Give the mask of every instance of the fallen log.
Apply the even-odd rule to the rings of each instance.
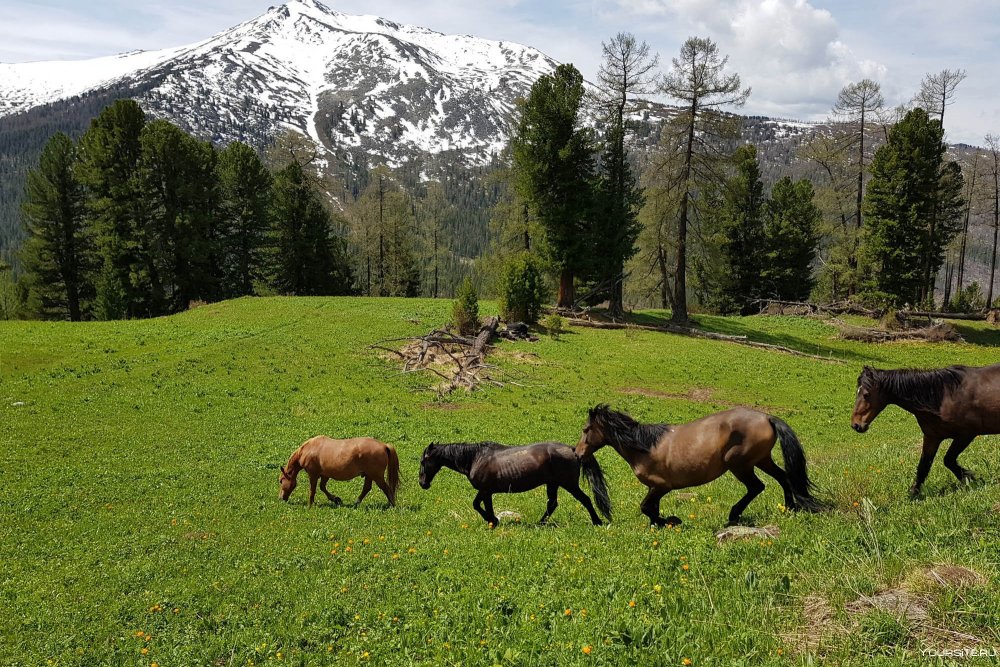
[[[575,319],[570,319],[567,323],[573,326],[603,329],[631,329],[678,334],[693,337],[734,343],[754,348],[770,350],[827,362],[844,363],[838,359],[810,354],[784,346],[760,342],[751,340],[744,336],[721,334],[673,324],[666,323],[659,325],[643,325]]]
[[[976,321],[982,321],[987,319],[987,313],[955,313],[911,310],[909,311],[897,311],[898,316],[906,318],[917,317],[935,319],[946,319]]]

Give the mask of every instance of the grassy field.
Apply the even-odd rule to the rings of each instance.
[[[818,321],[785,317],[698,318],[704,328],[781,344],[834,359],[827,362],[730,344],[649,332],[573,329],[559,340],[500,344],[495,357],[520,385],[438,399],[426,374],[399,375],[396,366],[365,348],[379,339],[425,332],[444,322],[451,303],[431,300],[249,299],[207,306],[171,318],[119,323],[0,323],[0,665],[310,665],[343,664],[591,665],[932,664],[949,660],[921,656],[923,649],[1000,649],[1000,528],[1000,450],[997,437],[977,439],[961,460],[986,481],[960,489],[938,458],[919,501],[906,498],[919,453],[919,431],[911,415],[890,407],[862,437],[848,427],[857,374],[864,362],[884,367],[995,363],[1000,335],[983,324],[961,325],[969,343],[868,346],[836,340],[834,328]],[[781,527],[779,537],[718,545],[714,536],[743,487],[730,476],[698,489],[694,498],[666,497],[662,511],[686,518],[679,529],[652,532],[637,509],[644,490],[611,449],[600,452],[617,513],[611,527],[592,528],[583,509],[564,493],[550,527],[534,525],[546,505],[543,491],[496,498],[497,510],[515,510],[525,518],[490,531],[471,507],[472,491],[465,479],[444,469],[427,492],[416,485],[419,454],[430,441],[577,442],[589,405],[606,401],[646,421],[683,422],[738,403],[756,406],[788,420],[803,442],[819,492],[837,508],[823,515],[785,514],[775,483],[746,510],[747,519]],[[361,508],[305,507],[307,484],[286,504],[277,499],[278,468],[301,441],[317,433],[373,436],[397,445],[405,478],[398,508],[389,510],[376,489]],[[922,567],[959,564],[983,575],[982,583],[961,587],[936,585],[920,575]],[[862,610],[864,597],[889,590],[919,605],[920,615]],[[330,486],[347,500],[361,489],[356,482]],[[974,658],[964,664],[995,664],[996,658]]]

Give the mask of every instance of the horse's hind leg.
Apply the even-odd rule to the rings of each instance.
[[[366,475],[364,479],[363,487],[359,496],[354,505],[357,508],[372,488],[372,479]]]
[[[660,516],[660,502],[663,496],[670,491],[666,489],[651,487],[640,505],[641,512],[649,518],[651,525],[658,527],[675,526],[682,523],[681,519],[675,516],[664,518]]]
[[[558,504],[557,499],[559,486],[554,483],[549,483],[547,486],[547,494],[548,498],[547,507],[539,522],[541,524],[545,524],[548,519],[556,509]]]
[[[785,471],[776,464],[769,455],[766,459],[758,463],[757,467],[765,473],[776,480],[781,485],[784,495],[784,504],[787,509],[792,510],[796,509],[796,503],[794,493]]]
[[[330,478],[323,476],[325,477],[321,477],[319,486],[321,491],[325,494],[332,503],[338,506],[342,505],[342,499],[328,491],[327,484]]]
[[[965,450],[975,437],[960,436],[955,438],[946,453],[944,459],[944,463],[953,473],[960,482],[963,482],[975,480],[975,476],[967,469],[963,468],[957,461],[958,456]]]
[[[750,468],[741,468],[731,469],[731,472],[746,486],[747,490],[746,494],[731,508],[728,521],[729,525],[734,525],[738,523],[742,513],[749,504],[755,498],[763,491],[765,487],[763,483],[756,475],[752,467]]]
[[[580,488],[578,484],[564,486],[569,493],[581,503],[590,515],[593,524],[598,526],[603,525],[601,520],[596,512],[590,497]]]
[[[395,498],[392,491],[382,476],[381,476],[371,478],[374,482],[382,491],[385,495],[391,508],[395,506]]]

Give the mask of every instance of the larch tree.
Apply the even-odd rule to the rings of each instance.
[[[1000,234],[1000,136],[993,134],[987,134],[985,140],[987,145],[989,168],[993,183],[992,203],[993,207],[993,236],[989,283],[986,308],[993,308],[994,285],[997,261],[998,241]]]
[[[687,238],[698,176],[698,163],[701,157],[714,156],[718,150],[716,143],[726,126],[722,108],[736,108],[744,105],[750,94],[750,88],[742,88],[739,74],[725,74],[729,56],[721,56],[717,46],[711,39],[692,37],[683,44],[679,56],[672,59],[672,68],[663,78],[659,86],[660,92],[678,101],[680,109],[674,121],[667,129],[668,142],[675,143],[681,155],[678,178],[680,197],[676,234],[674,291],[672,319],[677,322],[686,322],[688,318],[686,273],[688,252]]]
[[[597,106],[606,124],[603,152],[601,158],[600,199],[595,231],[602,250],[598,276],[609,291],[609,313],[614,317],[624,316],[624,265],[636,253],[636,244],[641,228],[638,215],[643,203],[643,197],[630,161],[626,143],[628,131],[627,115],[635,109],[636,97],[653,93],[658,56],[651,55],[647,43],[639,42],[631,33],[618,33],[610,41],[602,43],[603,60],[598,75],[599,94],[596,100]]]
[[[883,109],[884,103],[880,85],[871,79],[864,79],[858,82],[849,84],[840,91],[833,109],[834,116],[843,119],[848,131],[848,140],[844,147],[849,150],[856,146],[856,183],[854,191],[855,205],[853,219],[856,230],[860,230],[863,225],[864,178],[867,168],[866,137],[871,122],[876,119]],[[857,268],[856,253],[851,254],[852,267]]]

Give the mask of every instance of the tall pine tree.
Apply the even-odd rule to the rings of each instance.
[[[283,293],[294,295],[335,295],[351,293],[353,283],[343,241],[332,235],[329,215],[312,183],[298,162],[292,161],[275,175],[273,193],[273,218],[275,227],[277,250],[274,284]]]
[[[871,166],[872,177],[865,197],[864,212],[866,219],[863,253],[869,262],[869,287],[875,297],[898,305],[919,303],[924,283],[926,262],[930,261],[933,273],[937,272],[943,262],[944,250],[957,232],[960,206],[951,206],[960,196],[962,183],[960,169],[943,166],[944,147],[940,123],[931,120],[925,110],[918,108],[912,110],[889,131],[888,141],[876,151]]]
[[[588,269],[594,247],[593,216],[594,171],[593,142],[590,130],[581,127],[580,112],[584,91],[582,74],[570,64],[558,65],[554,73],[541,76],[533,85],[527,98],[520,106],[520,114],[511,143],[513,163],[512,170],[516,187],[545,231],[550,258],[559,273],[558,306],[571,307],[575,301],[574,277]]]
[[[219,232],[221,238],[224,297],[251,295],[255,284],[265,280],[270,259],[268,252],[272,178],[256,151],[244,142],[233,142],[219,153],[217,168],[220,191],[220,215]]]
[[[818,230],[822,220],[822,213],[814,202],[814,190],[811,182],[805,178],[794,182],[788,177],[784,177],[774,185],[770,199],[767,204],[765,225],[766,247],[762,277],[762,292],[765,297],[788,301],[803,301],[808,298],[815,284],[812,267],[818,248]]]
[[[83,222],[83,190],[76,174],[76,151],[71,139],[61,132],[54,135],[43,149],[38,168],[29,172],[22,209],[27,238],[22,250],[22,262],[27,274],[29,292],[28,307],[39,317],[79,321],[90,315],[93,298],[96,260],[93,235]]]
[[[95,230],[102,264],[98,281],[95,312],[102,319],[158,315],[157,306],[163,302],[163,290],[155,265],[147,219],[139,192],[137,170],[141,152],[140,135],[147,119],[141,108],[133,100],[118,100],[104,109],[93,121],[80,140],[79,149],[80,162],[79,175],[87,190],[87,223]]]

